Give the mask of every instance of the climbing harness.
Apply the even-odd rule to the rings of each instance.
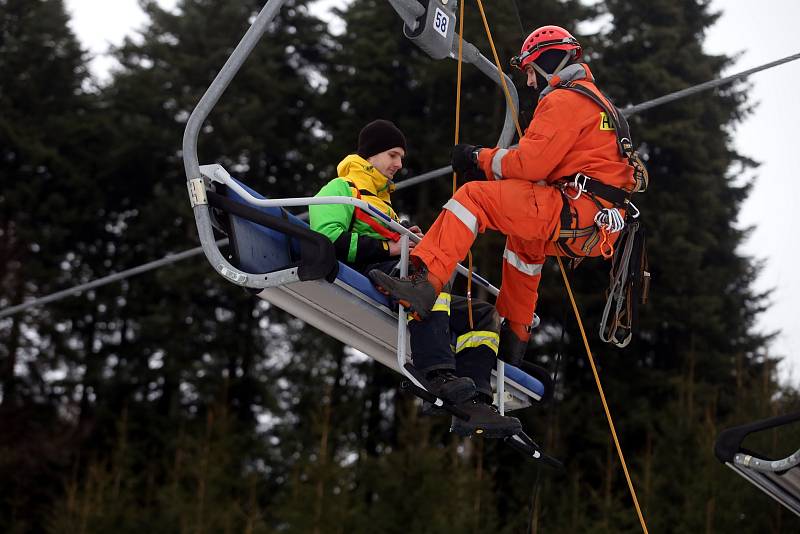
[[[649,184],[649,174],[640,156],[634,147],[631,138],[630,129],[627,121],[622,114],[598,89],[596,93],[587,87],[575,81],[560,81],[553,88],[574,91],[591,99],[601,108],[612,123],[617,139],[617,144],[621,155],[627,159],[629,164],[634,169],[634,187],[629,191],[627,200],[622,202],[624,208],[630,201],[630,194],[645,192]]]
[[[633,169],[634,185],[630,191],[604,184],[581,173],[561,181],[560,185],[564,201],[561,214],[562,229],[557,242],[558,246],[566,255],[575,258],[588,254],[599,242],[601,256],[612,261],[609,286],[606,294],[606,302],[600,326],[600,338],[621,348],[629,345],[638,317],[638,306],[647,302],[650,277],[647,258],[644,225],[639,218],[640,212],[631,201],[632,194],[646,191],[649,184],[649,174],[637,151],[633,147],[628,123],[619,111],[599,90],[595,91],[573,81],[563,81],[553,86],[559,89],[570,90],[589,98],[599,106],[613,126],[619,151]],[[576,200],[585,194],[597,205],[598,209],[591,227],[572,229],[578,217],[570,208],[570,200]],[[580,238],[585,238],[582,248],[583,255],[577,254],[569,247]],[[610,241],[610,234],[620,233],[615,250]],[[607,202],[611,207],[604,206],[599,200]]]

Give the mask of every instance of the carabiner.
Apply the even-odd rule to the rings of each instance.
[[[586,178],[587,178],[584,174],[579,172],[580,173],[576,173],[574,180],[571,182],[564,182],[561,186],[562,193],[571,200],[577,200],[582,194],[584,190],[584,186]],[[566,192],[567,187],[572,187],[577,193],[574,197]],[[584,178],[584,182],[579,182],[580,178]]]
[[[600,230],[602,236],[602,240],[600,244],[600,251],[603,258],[607,260],[611,258],[614,253],[614,249],[613,245],[608,242],[608,232],[605,227],[601,227]]]

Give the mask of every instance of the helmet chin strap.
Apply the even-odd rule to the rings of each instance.
[[[565,53],[564,57],[559,64],[552,73],[548,73],[543,70],[535,61],[531,63],[533,69],[545,79],[549,83],[552,77],[556,75],[563,69],[566,64],[574,55],[574,51],[569,51]]]

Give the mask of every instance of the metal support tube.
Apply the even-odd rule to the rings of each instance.
[[[286,0],[269,0],[265,5],[223,66],[194,109],[187,122],[183,139],[183,160],[187,182],[201,178],[197,149],[199,134],[203,124],[223,93],[251,53]],[[230,264],[215,244],[210,222],[210,215],[207,205],[195,205],[193,208],[202,248],[211,265],[222,275],[238,285],[245,285],[251,276]]]
[[[415,0],[390,0],[388,1],[410,30],[415,31],[419,24],[418,19],[425,15],[425,7]]]
[[[423,390],[428,391],[405,367],[407,360],[406,348],[407,346],[407,327],[408,317],[405,308],[402,304],[398,304],[398,320],[397,343],[397,364],[399,369],[411,383]],[[408,275],[409,248],[409,235],[402,235],[400,241],[401,249],[401,253],[399,265],[400,271],[400,276],[404,277]],[[443,405],[441,399],[437,399],[436,404],[439,406]]]
[[[269,0],[263,8],[232,53],[202,97],[188,119],[183,138],[183,158],[187,180],[200,178],[200,173],[197,152],[197,143],[200,131],[203,124],[223,93],[266,31],[269,24],[274,18],[286,0]]]
[[[498,398],[497,403],[500,415],[504,415],[505,409],[504,393],[505,379],[504,369],[505,365],[503,361],[498,358],[497,362],[496,375],[496,389]]]

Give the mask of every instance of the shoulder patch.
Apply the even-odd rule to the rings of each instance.
[[[603,131],[614,131],[613,123],[608,117],[605,111],[600,111],[600,120],[599,129]]]

